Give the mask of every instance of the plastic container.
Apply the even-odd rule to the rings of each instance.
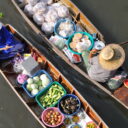
[[[42,112],[41,119],[44,124],[49,127],[57,127],[61,125],[63,123],[64,119],[64,115],[60,112],[58,108],[54,107],[50,107],[46,109]],[[61,114],[62,118],[61,122],[59,124],[55,125],[50,125],[45,122],[45,117],[48,112],[52,110],[56,112],[59,112]]]
[[[82,128],[79,124],[75,124],[70,127],[71,128],[76,128],[74,127]]]
[[[56,34],[60,37],[66,39],[68,39],[70,36],[66,36],[66,37],[61,36],[58,32],[58,28],[60,24],[61,23],[67,21],[67,19],[60,19],[56,24],[54,28],[54,33]],[[76,26],[74,22],[73,21],[69,21],[73,24],[74,28],[74,34],[76,31]],[[73,34],[72,32],[71,36],[72,35]]]
[[[39,94],[39,93],[49,87],[50,85],[53,81],[51,76],[44,70],[39,70],[38,72],[34,74],[31,78],[35,77],[36,76],[43,75],[41,74],[46,74],[50,81],[50,83],[44,88],[40,91],[39,90],[38,94],[34,95],[35,96],[31,95],[31,94],[27,89],[26,87],[27,83],[27,81],[22,85],[23,89],[24,89],[28,96],[32,98]]]
[[[44,107],[43,106],[40,101],[41,100],[39,100],[41,96],[43,96],[46,92],[47,94],[47,92],[52,86],[53,85],[57,84],[58,85],[63,88],[64,94],[65,96],[67,92],[66,91],[61,84],[55,81],[54,82],[50,84],[48,88],[46,88],[39,93],[36,97],[36,101],[41,108],[44,109],[46,108]],[[57,105],[59,101],[59,100],[54,104],[50,105],[50,107],[53,107]]]
[[[76,114],[80,111],[81,105],[81,103],[79,99],[76,95],[70,94],[66,94],[68,95],[63,96],[59,101],[58,107],[61,112],[66,116],[72,116]],[[76,98],[79,104],[79,106],[77,110],[73,113],[72,114],[68,114],[64,113],[64,112],[61,106],[60,107],[60,102],[63,100],[69,98],[67,97],[71,97]]]
[[[73,34],[69,37],[69,38],[67,42],[68,49],[73,53],[76,54],[81,55],[82,53],[77,52],[73,50],[70,46],[70,42],[71,44],[72,38],[73,38],[75,34],[80,33],[84,35],[87,35],[89,38],[91,42],[91,45],[88,49],[89,52],[93,47],[94,46],[94,42],[93,38],[89,33],[85,32],[77,32]]]

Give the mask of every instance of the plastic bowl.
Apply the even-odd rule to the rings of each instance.
[[[90,121],[86,123],[86,128],[88,128],[87,125],[91,123],[93,123],[95,126],[95,128],[99,128],[95,123],[94,121]]]
[[[124,82],[125,87],[127,87],[128,89],[128,79],[125,79]]]
[[[64,92],[64,95],[68,94],[67,93],[63,86],[59,83],[56,81],[55,81],[51,83],[48,88],[46,88],[43,90],[38,94],[37,95],[35,99],[36,99],[36,101],[41,108],[44,109],[46,108],[41,104],[40,100],[40,96],[41,97],[47,93],[47,92],[52,86],[53,85],[57,84],[58,86],[59,84],[60,88],[61,86]],[[55,104],[51,104],[50,107],[53,107],[57,105],[59,101],[59,99]]]
[[[72,116],[76,114],[80,111],[81,103],[79,99],[76,95],[70,94],[68,94],[64,96],[59,100],[58,106],[59,110],[66,116]],[[78,109],[73,113],[71,114],[66,114],[63,110],[60,104],[61,101],[68,98],[69,97],[71,97],[76,98],[79,104],[79,105]]]
[[[61,36],[58,32],[58,28],[60,24],[61,23],[67,21],[66,19],[62,19],[58,20],[58,21],[55,26],[54,29],[54,33],[56,34],[60,37],[66,39],[70,37],[73,33],[71,33],[71,35],[65,37]],[[73,24],[74,30],[74,34],[76,31],[76,26],[74,22],[73,21],[69,21]]]
[[[34,96],[32,95],[31,94],[27,89],[26,87],[27,83],[27,81],[22,85],[23,89],[24,89],[28,96],[32,98],[39,94],[40,92],[46,88],[48,88],[52,82],[53,81],[51,76],[44,70],[40,70],[32,76],[32,78],[36,76],[38,76],[42,74],[46,74],[49,79],[50,79],[50,83],[44,88],[41,90],[35,95]]]
[[[67,42],[68,49],[73,53],[76,54],[81,55],[82,53],[77,52],[73,50],[70,46],[70,42],[71,44],[72,38],[73,38],[75,34],[80,33],[84,35],[87,35],[89,38],[91,42],[91,45],[88,49],[89,52],[93,47],[94,46],[94,42],[93,38],[89,33],[85,32],[77,32],[73,34],[69,37],[69,38]]]
[[[73,125],[69,128],[74,128],[75,126],[79,128],[80,128],[82,127],[78,124],[75,124]]]
[[[50,107],[46,109],[42,112],[41,119],[44,124],[49,127],[57,127],[61,125],[63,123],[64,119],[64,115],[60,112],[58,108],[54,107]],[[52,110],[56,112],[59,112],[61,114],[62,118],[61,122],[59,124],[55,125],[50,125],[45,122],[45,117],[48,112]]]

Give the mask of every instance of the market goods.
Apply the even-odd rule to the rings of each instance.
[[[68,95],[66,96],[61,99],[59,105],[60,103],[59,108],[60,106],[60,111],[65,114],[70,115],[76,113],[80,107],[80,103],[75,95]]]
[[[90,123],[89,121],[86,125],[86,128],[97,128],[96,124],[92,121]]]
[[[23,84],[28,78],[28,76],[24,74],[19,74],[17,78],[17,82],[20,84]]]
[[[37,2],[39,2],[39,0],[26,0],[27,2],[28,3],[32,5],[33,7],[36,3],[37,5]]]
[[[62,87],[56,84],[54,85],[52,85],[48,91],[42,96],[39,98],[40,102],[44,108],[47,107],[49,107],[57,103],[58,101],[65,93]]]
[[[71,126],[71,128],[81,128],[81,126],[77,124],[73,124],[75,125]]]
[[[51,110],[45,115],[45,119],[44,120],[47,124],[52,125],[57,125],[61,122],[62,118],[61,114],[58,112],[53,111],[55,110]]]
[[[32,17],[34,13],[33,10],[33,6],[31,4],[27,4],[24,9],[24,12],[30,17]]]
[[[30,93],[31,91],[31,95],[34,96],[40,91],[50,84],[50,80],[47,76],[46,74],[41,74],[43,75],[32,77],[34,78],[28,78],[26,88]]]

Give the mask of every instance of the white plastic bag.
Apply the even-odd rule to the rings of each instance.
[[[30,17],[32,17],[34,13],[33,10],[33,6],[31,4],[27,4],[24,9],[24,12]]]
[[[43,13],[45,12],[47,8],[45,3],[44,2],[40,2],[36,4],[33,8],[33,12],[35,13],[39,11]]]
[[[53,33],[54,29],[54,28],[51,23],[45,22],[44,22],[41,27],[41,29],[44,33],[45,31],[45,34],[49,34]]]
[[[53,22],[57,21],[57,20],[59,17],[55,9],[51,9],[46,13],[45,20],[45,21],[49,22]]]
[[[41,3],[42,1],[49,5],[53,3],[53,0],[40,0]]]
[[[57,8],[58,16],[62,18],[68,17],[69,15],[69,11],[67,7],[63,5],[62,5]]]
[[[40,0],[26,0],[28,4],[31,4],[32,6],[36,5],[39,1]]]
[[[42,13],[38,12],[33,15],[33,19],[37,25],[42,25],[43,21],[44,23],[44,18]]]

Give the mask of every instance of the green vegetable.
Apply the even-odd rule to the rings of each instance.
[[[45,95],[41,96],[39,100],[40,100],[40,102],[43,106],[44,107],[48,107],[54,104],[56,104],[59,99],[65,94],[63,88],[56,84],[57,85],[52,85],[52,87],[47,91]]]
[[[28,91],[32,91],[31,85],[29,84],[27,84],[27,89]]]

